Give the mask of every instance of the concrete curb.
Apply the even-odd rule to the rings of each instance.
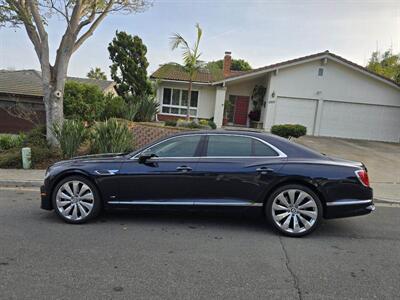
[[[397,200],[385,198],[374,198],[374,202],[377,203],[395,204],[400,204],[400,200]]]
[[[15,180],[0,180],[0,187],[39,187],[44,184],[42,180],[31,180],[27,181]]]

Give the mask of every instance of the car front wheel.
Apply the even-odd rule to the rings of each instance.
[[[57,214],[65,221],[69,223],[83,223],[95,217],[99,214],[101,207],[100,197],[94,184],[85,178],[78,176],[72,176],[64,179],[58,183],[54,190],[52,201],[53,201],[53,206]]]
[[[266,212],[266,216],[270,223],[280,232],[287,236],[298,237],[309,234],[317,228],[322,218],[322,205],[317,195],[310,189],[301,185],[287,185],[279,188],[270,196],[265,206]]]

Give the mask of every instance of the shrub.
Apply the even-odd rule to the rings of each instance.
[[[177,126],[180,127],[190,128],[193,129],[197,129],[201,128],[201,125],[200,125],[194,121],[189,121],[181,119],[180,118],[177,122]]]
[[[249,119],[252,121],[256,121],[256,122],[260,121],[261,111],[257,110],[252,110],[248,115]]]
[[[105,101],[103,93],[98,86],[90,84],[85,84],[72,81],[67,81],[65,85],[64,98],[64,113],[66,118],[71,119],[83,120],[91,122],[99,120],[103,113],[105,106]]]
[[[166,120],[164,124],[166,125],[164,126],[168,126],[175,127],[177,126],[177,121],[175,120]]]
[[[133,102],[132,102],[128,104],[127,104],[125,113],[124,114],[124,118],[128,120],[135,121],[136,117],[138,114],[139,109],[139,105],[137,103]]]
[[[25,134],[22,133],[18,135],[4,134],[0,135],[0,151],[3,151],[8,150],[12,148],[21,148],[26,137]]]
[[[60,159],[60,152],[55,148],[43,147],[33,146],[31,147],[32,163],[33,167],[40,167],[44,169],[45,168],[50,165],[54,162]]]
[[[285,124],[281,125],[275,125],[271,127],[271,133],[272,133],[276,135],[287,138],[291,137],[295,137],[297,138],[306,134],[306,127],[302,125],[296,124]]]
[[[112,118],[123,118],[126,113],[127,109],[127,105],[125,101],[122,97],[111,95],[113,94],[107,94],[104,98],[105,107],[104,108],[101,118],[102,120],[106,120]]]
[[[21,147],[31,147],[31,152],[32,166],[35,168],[47,168],[51,164],[60,159],[60,154],[58,150],[54,148],[49,148],[46,141],[45,126],[41,125],[36,127],[30,131],[26,134],[21,134],[12,136],[17,140],[13,147],[3,151],[0,151],[0,168],[22,168],[21,153]]]
[[[14,148],[7,151],[0,153],[0,168],[21,168],[22,166],[21,150],[17,148]]]
[[[217,127],[214,121],[212,120],[214,119],[210,119],[209,121],[208,119],[208,124],[211,128],[212,129],[216,129]]]
[[[202,120],[199,120],[199,125],[204,126],[209,126],[209,121],[204,119],[200,119]]]
[[[39,125],[30,130],[26,135],[26,139],[25,137],[24,145],[29,146],[33,146],[47,147],[46,132],[46,126],[44,125]]]
[[[158,112],[159,107],[159,103],[153,96],[149,95],[143,98],[129,97],[126,99],[128,103],[128,108],[125,116],[128,120],[140,122],[149,122],[153,120],[155,116]]]
[[[133,139],[132,134],[128,127],[125,123],[120,123],[116,120],[112,119],[101,123],[97,123],[93,129],[91,137],[91,153],[113,153],[126,152],[132,150],[133,143]]]
[[[59,143],[61,150],[63,158],[70,158],[76,156],[77,152],[79,148],[86,138],[86,130],[82,122],[73,120],[65,120],[62,125],[54,125],[53,130],[56,138]]]

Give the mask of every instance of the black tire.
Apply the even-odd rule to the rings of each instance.
[[[271,225],[281,234],[292,237],[301,237],[311,233],[320,225],[323,214],[323,207],[319,198],[311,189],[305,186],[297,184],[291,184],[282,186],[275,190],[269,197],[264,206],[266,218]],[[291,203],[301,199],[304,199],[295,205]],[[284,210],[280,208],[286,208],[288,205],[288,209]],[[284,204],[285,200],[289,205]],[[289,200],[294,197],[293,201]],[[296,222],[298,226],[294,226]],[[287,217],[284,216],[288,213]]]
[[[98,216],[102,208],[102,202],[97,187],[89,180],[81,176],[69,176],[60,181],[55,187],[52,194],[52,201],[53,207],[57,215],[63,220],[68,223],[75,224],[82,224]],[[79,182],[78,187],[84,190],[84,185],[90,189],[81,194],[82,200],[77,196],[73,195],[72,200],[62,197],[61,199],[57,196],[61,188],[64,193],[64,196],[70,196],[71,192],[66,192],[65,185],[67,184],[72,191],[75,182]],[[69,207],[75,205],[75,207],[70,208],[71,216],[66,213]],[[71,204],[67,204],[62,207],[57,203],[63,203],[71,202]],[[77,218],[72,217],[74,210],[76,210]],[[72,203],[72,201],[76,201],[76,203]],[[58,197],[59,202],[56,201]],[[88,208],[92,205],[90,209]]]

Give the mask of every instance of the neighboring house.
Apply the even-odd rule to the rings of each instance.
[[[45,112],[43,100],[43,95],[41,79],[41,73],[35,70],[20,70],[16,71],[0,70],[0,133],[16,133],[28,130],[32,128],[34,124],[26,119],[26,114],[22,113],[22,118],[20,113],[14,109],[17,104],[28,112],[34,112],[34,114],[30,113],[29,118],[36,123],[45,123]],[[111,81],[90,79],[86,78],[68,77],[67,80],[77,81],[77,82],[96,85],[105,93],[110,93],[117,94],[114,88],[115,82]]]
[[[226,125],[249,127],[248,113],[252,110],[251,96],[255,85],[263,85],[267,90],[262,108],[260,121],[267,132],[274,124],[301,124],[307,127],[307,134],[311,135],[400,142],[400,86],[392,81],[328,51],[311,55],[239,73],[230,71],[231,59],[230,52],[226,52],[224,59],[224,71],[213,73],[205,70],[198,72],[194,81],[191,108],[191,116],[198,118],[213,118],[218,127],[223,126],[225,101],[231,101],[230,109],[225,115]],[[159,82],[158,95],[160,106],[159,120],[184,118],[186,114],[188,76],[179,65],[167,64],[162,66],[150,77]]]

